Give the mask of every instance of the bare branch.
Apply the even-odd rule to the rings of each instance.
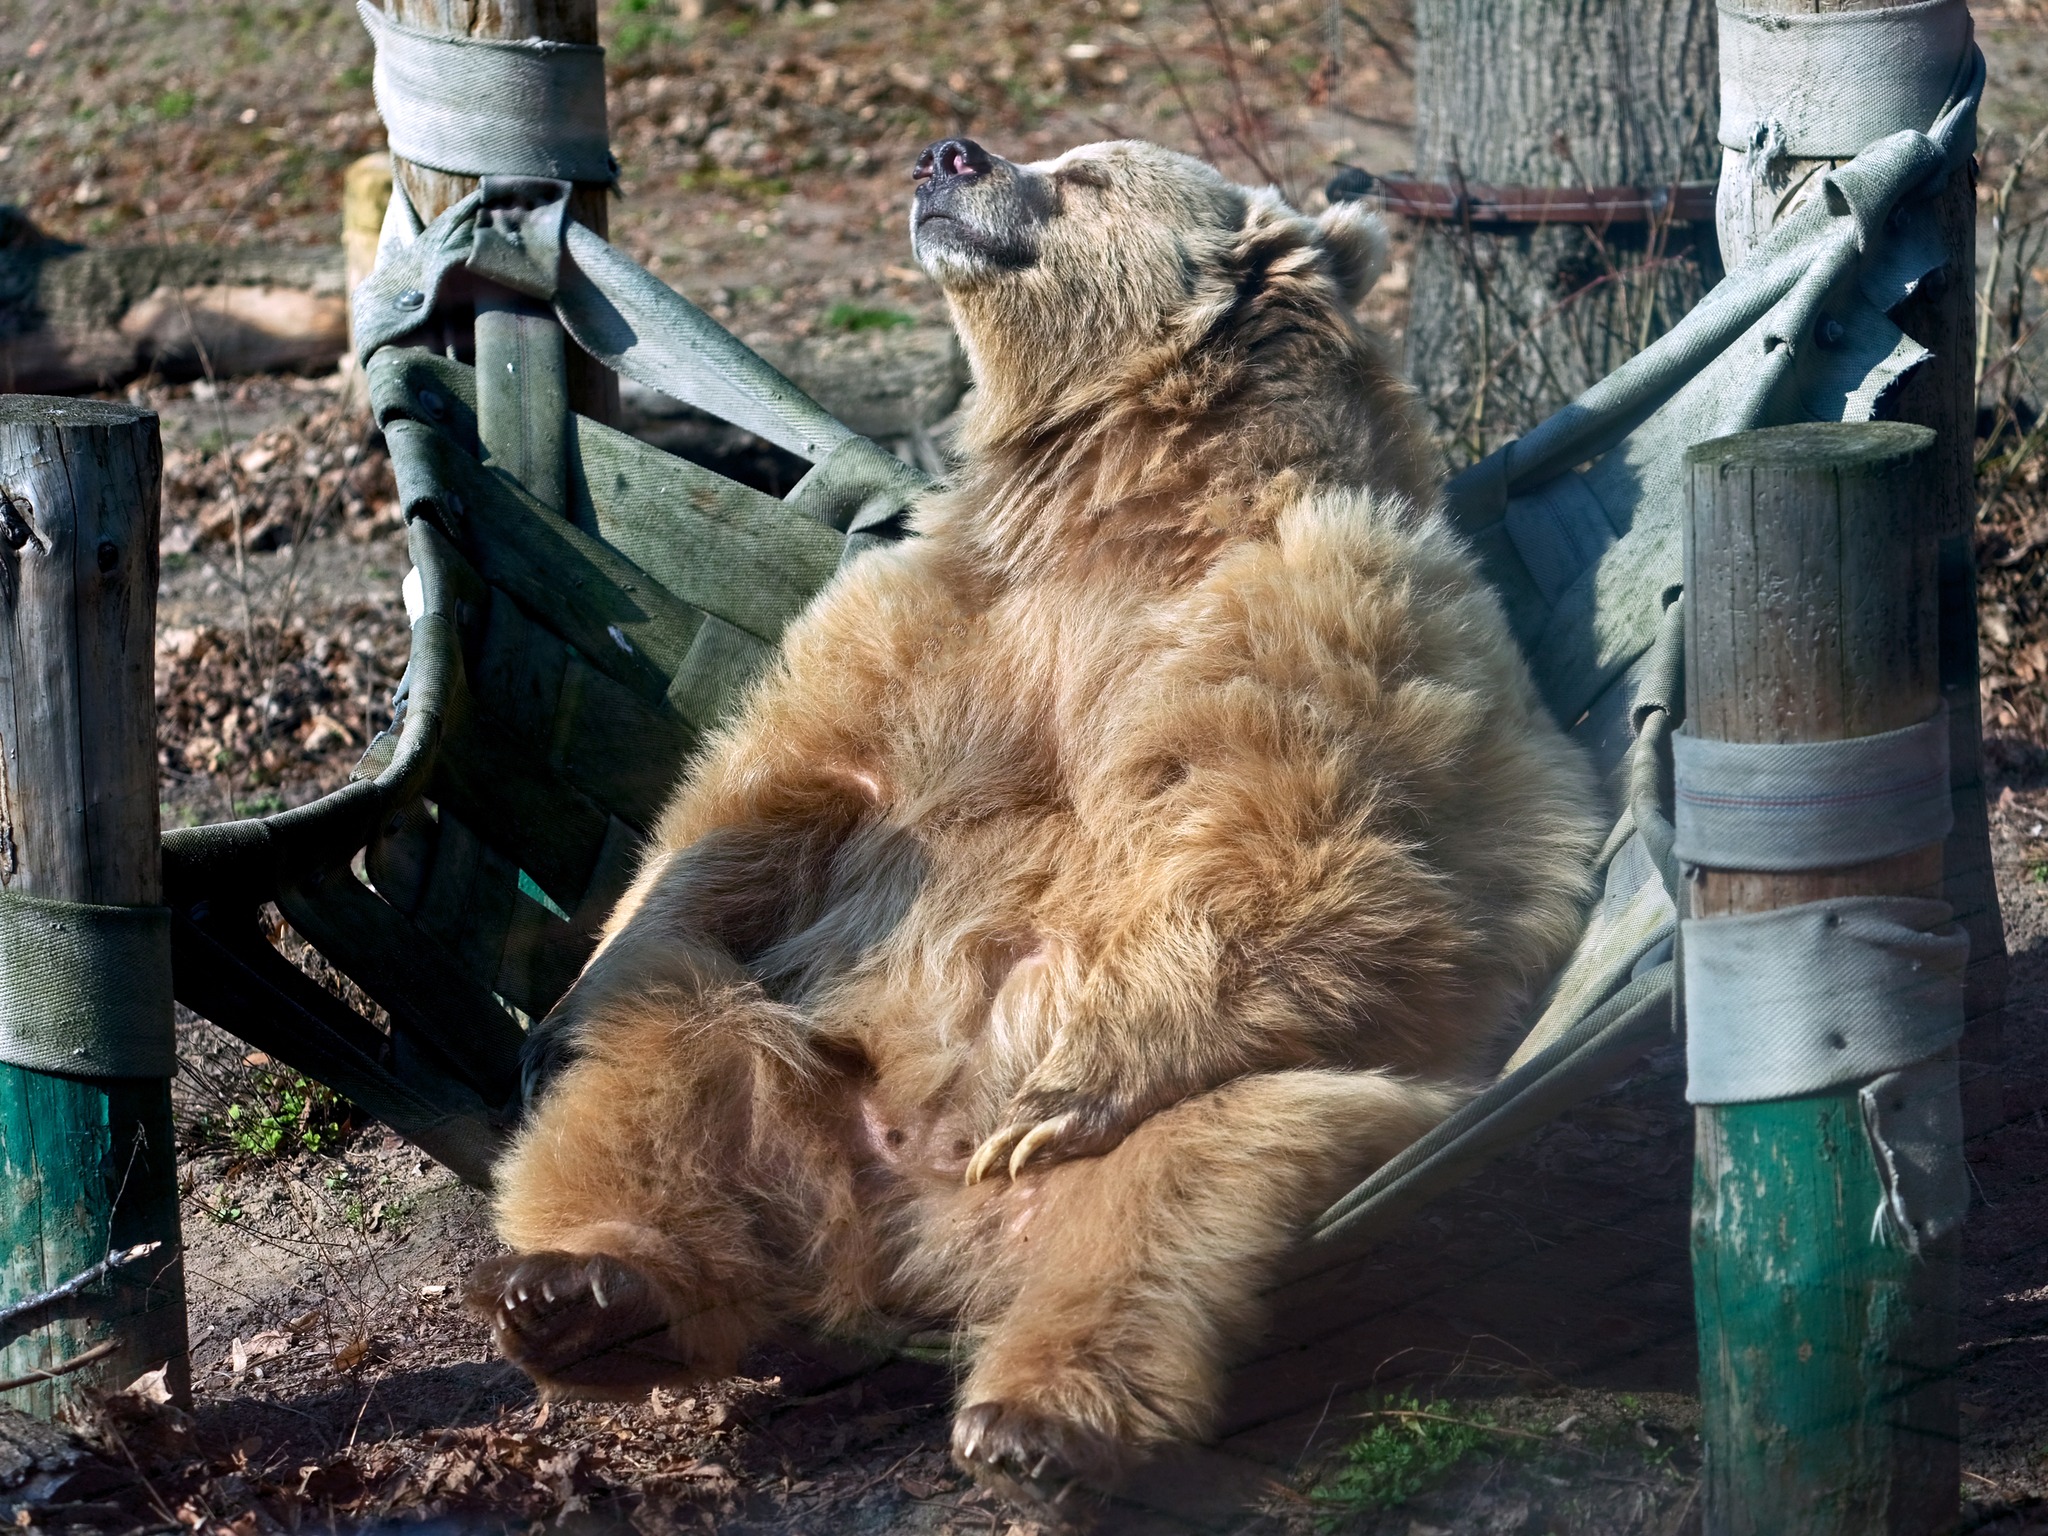
[[[110,1252],[107,1257],[47,1291],[31,1296],[0,1311],[0,1328],[15,1328],[25,1318],[32,1316],[81,1291],[113,1271],[153,1254],[164,1245],[159,1241],[152,1241],[125,1249]]]

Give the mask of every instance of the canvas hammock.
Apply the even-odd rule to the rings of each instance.
[[[873,541],[899,538],[926,477],[841,425],[701,311],[566,214],[567,174],[585,175],[602,127],[577,116],[554,144],[459,131],[465,99],[520,121],[523,99],[467,90],[480,50],[398,27],[365,8],[379,43],[378,90],[396,148],[433,166],[485,176],[479,190],[423,227],[396,189],[376,270],[356,294],[356,344],[409,524],[411,653],[392,716],[345,788],[298,810],[165,836],[177,995],[192,1009],[347,1096],[469,1180],[481,1183],[520,1102],[519,1045],[576,975],[680,764],[814,594]],[[1770,424],[1865,420],[1927,354],[1886,317],[1944,262],[1931,201],[1972,150],[1984,67],[1965,31],[1930,120],[1924,80],[1892,110],[1923,114],[1812,181],[1808,196],[1674,330],[1552,418],[1452,481],[1449,509],[1481,554],[1549,707],[1596,760],[1613,800],[1597,898],[1576,951],[1541,993],[1497,1082],[1325,1212],[1308,1240],[1326,1246],[1366,1241],[1610,1078],[1673,1028],[1675,889],[1670,743],[1682,709],[1681,456],[1691,443]],[[617,372],[791,450],[813,466],[785,499],[762,494],[565,409],[562,335]],[[374,1023],[282,960],[254,921],[267,900],[385,1013]],[[474,368],[427,346],[431,324],[459,308],[475,314]],[[568,89],[546,69],[590,70],[577,49],[529,54],[541,93]],[[1787,124],[1773,117],[1756,130],[1755,173],[1787,144]],[[447,99],[407,106],[401,81]]]

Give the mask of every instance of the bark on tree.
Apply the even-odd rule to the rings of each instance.
[[[1716,30],[1713,0],[1416,0],[1416,174],[1441,181],[1548,187],[1667,184],[1713,178],[1719,170]],[[1456,461],[1467,462],[1532,426],[1667,330],[1721,274],[1713,230],[1708,225],[1471,227],[1429,223],[1418,230],[1408,334],[1408,365]]]
[[[518,39],[537,37],[552,41],[586,45],[599,43],[596,0],[377,0],[394,20],[425,30],[480,37]],[[608,423],[618,418],[619,392],[617,377],[572,345],[566,353],[568,396],[571,409]],[[429,222],[476,187],[476,179],[433,170],[393,156],[393,171],[423,221]],[[578,182],[568,202],[569,216],[600,235],[608,234],[608,187]]]

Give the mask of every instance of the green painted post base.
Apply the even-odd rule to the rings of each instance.
[[[49,1289],[106,1257],[110,1250],[156,1240],[164,1248],[41,1315],[25,1320],[25,1332],[0,1346],[0,1380],[16,1378],[69,1361],[108,1338],[120,1340],[114,1353],[77,1372],[0,1394],[0,1402],[48,1419],[88,1388],[117,1389],[168,1361],[168,1386],[181,1402],[190,1392],[174,1145],[168,1079],[69,1079],[0,1063],[0,1307]]]
[[[1873,1234],[1880,1185],[1854,1093],[1697,1109],[1693,1252],[1703,1406],[1705,1532],[1710,1536],[1865,1536],[1948,1531],[1957,1520],[1960,1477],[1953,1381],[1958,1293],[1955,1236],[1926,1246],[1918,1259]]]

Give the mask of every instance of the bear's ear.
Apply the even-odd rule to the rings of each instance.
[[[1389,261],[1389,238],[1380,216],[1360,202],[1346,201],[1334,203],[1316,219],[1316,240],[1327,256],[1330,272],[1346,304],[1356,306],[1387,269]]]

